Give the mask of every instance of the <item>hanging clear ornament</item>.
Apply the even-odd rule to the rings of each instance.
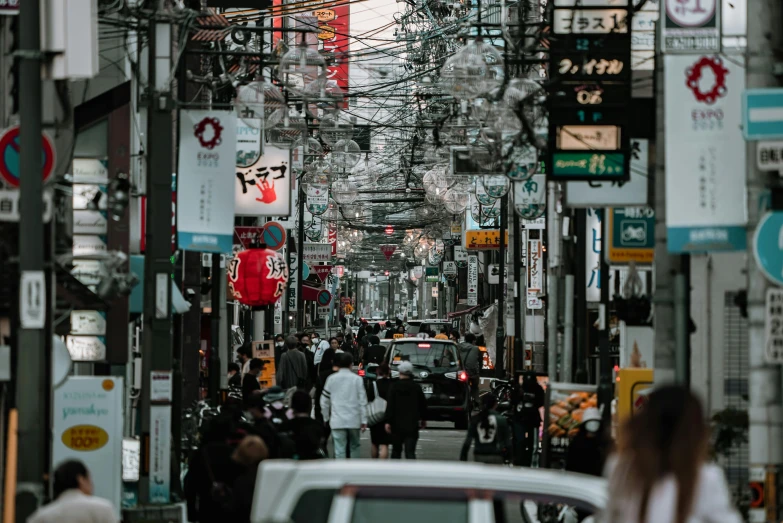
[[[354,132],[354,125],[349,119],[340,113],[336,113],[323,118],[319,126],[319,135],[324,142],[329,145],[335,145],[339,142],[345,140],[352,140]]]
[[[352,169],[357,165],[361,158],[361,150],[358,144],[352,140],[341,140],[335,143],[331,153],[332,163],[337,169],[348,171]]]
[[[282,57],[279,68],[279,76],[290,93],[295,96],[305,98],[319,92],[326,82],[326,65],[324,59],[317,50],[307,46],[303,38],[302,43],[291,49]]]
[[[266,138],[269,145],[283,149],[289,150],[295,147],[300,140],[307,135],[307,129],[305,119],[294,112],[290,114],[286,114],[280,122],[267,131]]]
[[[511,182],[504,174],[489,174],[481,177],[482,184],[486,192],[491,198],[498,199],[507,194],[510,188]]]
[[[469,194],[452,188],[446,192],[443,198],[443,202],[445,207],[450,213],[455,215],[460,214],[465,211],[469,203]]]
[[[332,184],[331,191],[332,198],[339,204],[349,204],[354,202],[358,196],[358,189],[355,184],[347,179],[339,179]]]
[[[514,182],[527,180],[538,171],[539,163],[539,159],[538,150],[533,145],[524,145],[515,147],[508,158],[505,163],[505,171],[508,178]]]
[[[483,183],[483,180],[480,180],[477,178],[474,184],[475,190],[475,196],[478,203],[482,205],[492,205],[496,199],[487,192]]]

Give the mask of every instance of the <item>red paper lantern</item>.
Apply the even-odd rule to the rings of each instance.
[[[276,252],[266,248],[256,248],[239,252],[231,261],[227,270],[228,286],[229,292],[234,299],[243,304],[254,307],[260,307],[274,304],[280,297],[284,295],[288,278],[288,267],[284,258]]]
[[[385,228],[385,233],[386,235],[390,235],[394,234],[394,227],[390,225],[387,225]]]

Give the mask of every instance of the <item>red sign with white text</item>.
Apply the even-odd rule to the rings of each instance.
[[[391,261],[390,260],[396,250],[396,245],[392,245],[386,244],[388,245],[381,245],[380,248],[381,252],[383,253],[387,260],[387,261]]]
[[[331,246],[331,254],[333,257],[337,255],[337,228],[336,224],[329,224],[328,233],[328,241]]]
[[[331,265],[315,265],[311,266],[311,270],[316,274],[321,282],[326,281],[327,277],[331,273],[333,266]]]
[[[323,44],[323,49],[334,54],[335,61],[327,68],[327,80],[336,80],[338,86],[347,94],[349,81],[349,60],[348,55],[350,48],[349,36],[350,34],[350,5],[340,5],[330,8],[334,13],[335,18],[333,20],[326,22],[318,28],[322,31],[330,31],[334,33],[334,38],[329,40],[325,40]]]

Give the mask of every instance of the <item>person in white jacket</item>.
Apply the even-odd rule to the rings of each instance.
[[[723,471],[716,465],[708,462],[709,433],[702,406],[697,398],[687,389],[677,386],[666,386],[652,392],[647,403],[638,414],[634,414],[620,432],[617,454],[608,459],[606,468],[611,496],[603,520],[608,523],[691,523],[704,522],[717,523],[738,523],[743,521],[734,507]]]
[[[346,459],[346,448],[350,446],[350,457],[358,458],[360,454],[360,433],[365,431],[367,427],[367,416],[366,412],[367,398],[362,378],[351,371],[352,358],[349,353],[336,354],[335,360],[339,371],[327,377],[320,400],[321,409],[324,420],[330,426],[334,447],[335,459]]]
[[[119,519],[115,508],[108,500],[93,496],[93,483],[89,472],[83,463],[77,460],[69,460],[60,464],[55,471],[53,488],[55,498],[53,502],[37,510],[33,515],[28,518],[28,523],[80,523],[84,522],[99,523],[117,523]]]

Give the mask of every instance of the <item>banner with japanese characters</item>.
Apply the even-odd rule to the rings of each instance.
[[[243,216],[263,216],[286,217],[291,216],[291,181],[292,171],[290,167],[289,151],[271,146],[264,145],[263,152],[254,163],[250,164],[238,161],[234,181],[234,191],[236,206],[236,215]],[[249,156],[243,152],[242,159],[244,160]]]
[[[236,117],[233,113],[224,111],[184,110],[180,112],[179,129],[178,203],[177,207],[178,245],[180,249],[205,252],[228,253],[232,251],[234,228],[235,202],[231,184],[234,169],[237,144]]]

